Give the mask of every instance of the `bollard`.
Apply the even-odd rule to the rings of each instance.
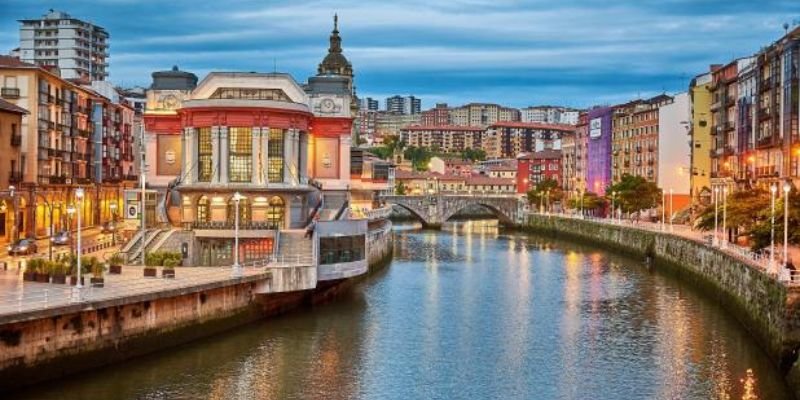
[[[45,289],[44,291],[45,303],[45,307],[47,307],[49,303],[49,289]]]

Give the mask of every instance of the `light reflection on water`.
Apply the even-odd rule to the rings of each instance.
[[[673,278],[649,271],[636,260],[607,253],[599,249],[535,236],[500,231],[495,220],[447,224],[442,232],[424,231],[405,225],[398,225],[394,261],[335,302],[269,320],[162,353],[59,382],[38,391],[18,394],[17,398],[70,399],[447,399],[455,398],[546,399],[741,399],[752,393],[762,399],[789,398],[781,376],[738,323],[713,302]]]

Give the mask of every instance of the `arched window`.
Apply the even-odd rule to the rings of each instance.
[[[239,203],[239,221],[240,225],[242,225],[250,222],[250,206],[247,198],[242,197]],[[227,209],[227,219],[228,223],[233,224],[235,223],[235,217],[236,205],[232,195],[228,202]]]
[[[278,196],[274,196],[269,199],[267,211],[267,222],[270,229],[278,229],[283,228],[284,224],[285,205],[284,200]]]
[[[197,203],[196,218],[196,222],[209,222],[209,201],[207,196],[201,196]]]

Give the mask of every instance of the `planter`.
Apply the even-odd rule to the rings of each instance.
[[[90,282],[91,286],[96,287],[100,287],[100,288],[104,287],[104,278],[100,277],[92,277],[91,279],[90,277]]]
[[[162,277],[165,278],[174,278],[175,276],[175,269],[173,268],[167,268],[165,267],[162,271]]]
[[[109,273],[112,274],[121,274],[122,270],[122,266],[120,265],[110,265],[109,268]]]
[[[26,281],[35,281],[36,279],[36,273],[32,272],[27,272],[23,273],[23,280]]]
[[[50,279],[50,274],[42,273],[36,273],[35,276],[35,281],[41,283],[49,283]]]
[[[144,277],[157,277],[157,269],[152,267],[145,267],[143,271],[144,271]]]
[[[75,286],[77,282],[77,277],[75,276],[70,276],[70,285]],[[81,280],[81,285],[84,285],[85,283],[85,279],[82,275]]]
[[[52,277],[52,283],[55,284],[65,284],[66,282],[66,275],[64,274],[54,274]]]

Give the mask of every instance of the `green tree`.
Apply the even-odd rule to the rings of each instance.
[[[406,195],[407,189],[403,181],[398,181],[395,186],[395,191],[397,195]]]
[[[605,207],[606,203],[606,199],[605,199],[592,192],[583,192],[583,201],[582,206],[584,210],[597,210]],[[573,197],[567,202],[570,208],[575,209],[581,209],[581,200],[580,196]]]
[[[606,198],[609,202],[616,192],[615,199],[615,207],[621,208],[623,212],[631,214],[635,212],[637,220],[639,218],[641,211],[654,208],[659,204],[662,196],[662,190],[653,182],[649,181],[643,177],[626,174],[618,182],[610,186],[606,191]]]
[[[482,161],[486,159],[486,152],[482,149],[475,149],[469,148],[462,151],[461,156],[462,159],[471,161],[473,162],[478,161]]]
[[[414,169],[419,171],[423,171],[427,170],[430,159],[432,155],[430,151],[421,147],[417,147],[411,146],[404,149],[404,156],[407,160],[411,160],[413,165]]]
[[[551,204],[561,200],[563,196],[562,190],[557,181],[552,179],[546,179],[539,182],[526,193],[529,204],[534,207],[539,207],[539,205],[548,203]]]
[[[771,229],[772,225],[771,216],[771,207],[769,197],[764,196],[768,199],[765,204],[757,214],[756,222],[752,224],[746,232],[750,240],[751,249],[757,250],[765,248],[769,246],[771,242]],[[788,239],[790,244],[800,244],[800,194],[796,188],[792,187],[789,193],[788,232]],[[784,223],[785,197],[776,198],[775,207],[775,237],[776,245],[782,245],[783,241]],[[731,210],[729,205],[729,219]],[[765,189],[763,192],[769,193]]]

